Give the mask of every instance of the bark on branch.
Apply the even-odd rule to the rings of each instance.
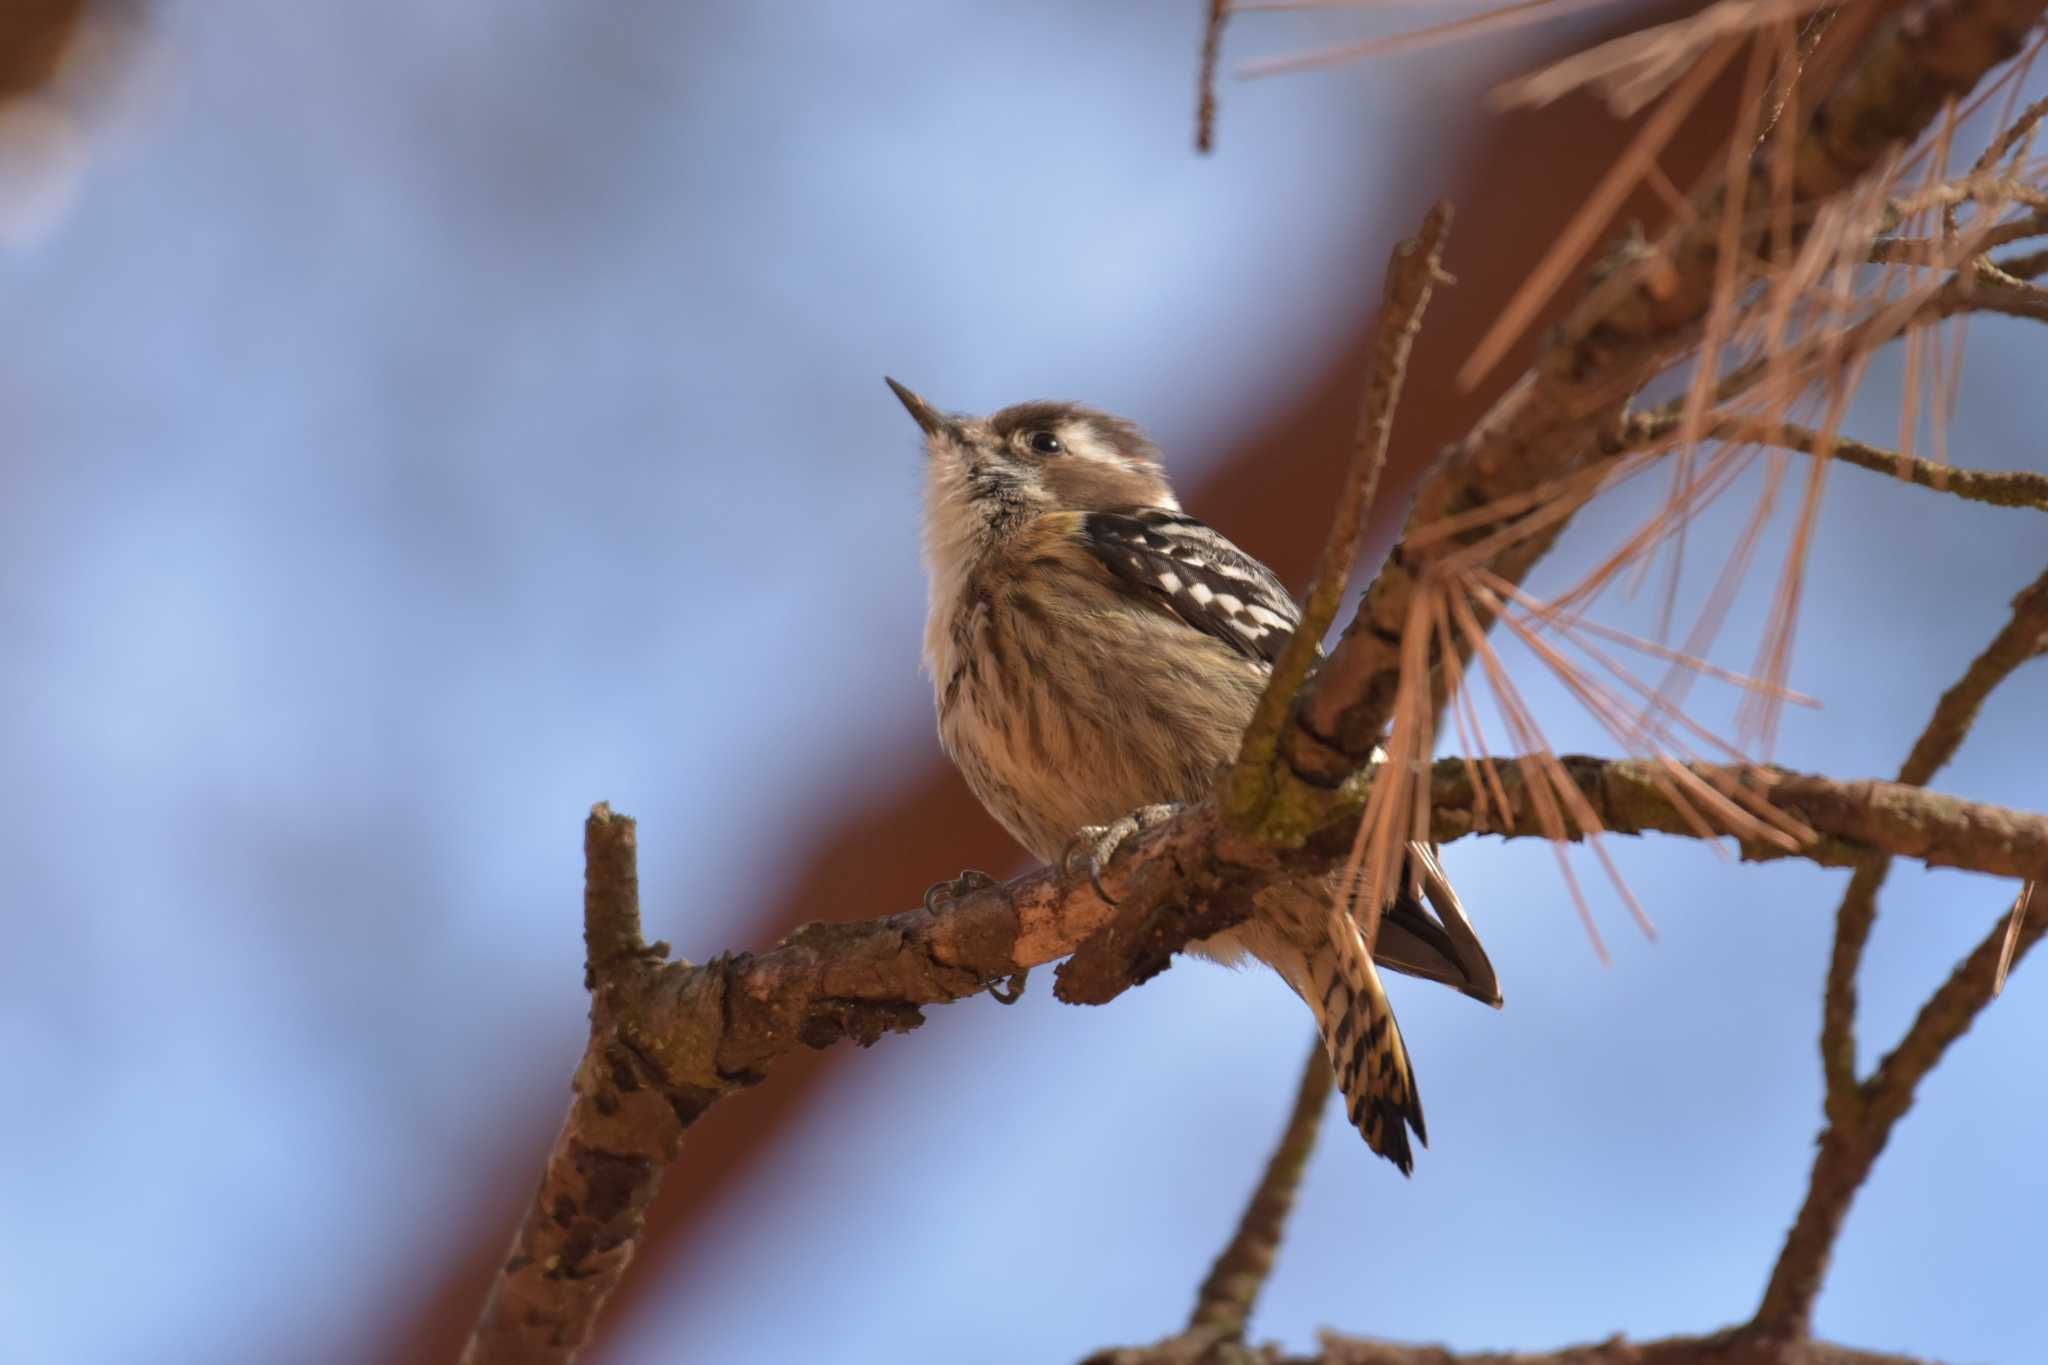
[[[1044,870],[966,897],[937,913],[921,909],[870,922],[809,925],[764,954],[725,954],[701,965],[666,961],[640,937],[631,822],[599,806],[587,824],[586,936],[593,993],[591,1042],[575,1076],[573,1102],[537,1192],[463,1359],[467,1364],[569,1362],[632,1255],[643,1212],[689,1126],[716,1101],[763,1079],[778,1057],[848,1039],[865,1046],[923,1023],[923,1007],[969,997],[1021,971],[1066,956],[1114,915],[1090,878]],[[1883,782],[1844,782],[1783,772],[1693,765],[1710,782],[1744,784],[1811,827],[1819,838],[1799,855],[1824,864],[1854,864],[1875,850],[2003,877],[2048,879],[2048,818]],[[1172,911],[1156,917],[1154,949],[1169,955],[1189,937],[1244,918],[1252,891],[1273,877],[1331,870],[1343,856],[1369,784],[1358,780],[1339,791],[1328,822],[1295,847],[1268,847],[1233,833],[1207,802],[1128,842],[1101,872],[1101,888],[1118,902],[1139,898]],[[1651,763],[1567,756],[1559,761],[1611,832],[1693,834],[1685,812],[1671,805]],[[1481,800],[1461,760],[1433,767],[1434,837],[1444,842],[1475,833],[1542,838],[1543,824],[1517,761],[1500,767],[1509,807],[1480,827]],[[1745,858],[1789,856],[1776,846],[1744,845]]]
[[[1457,1352],[1438,1346],[1397,1343],[1325,1332],[1318,1351],[1303,1356],[1270,1348],[1209,1356],[1201,1365],[1934,1365],[1916,1358],[1810,1340],[1768,1341],[1746,1332],[1728,1331],[1705,1336],[1633,1341],[1617,1336],[1600,1342],[1543,1352]],[[1089,1365],[1191,1365],[1188,1357],[1164,1348],[1120,1350],[1095,1357]]]
[[[592,995],[590,1043],[573,1079],[573,1100],[537,1188],[461,1358],[463,1365],[561,1365],[575,1358],[633,1254],[662,1174],[679,1154],[684,1118],[677,1092],[651,1071],[633,1043],[636,986],[654,972],[667,946],[644,943],[639,913],[634,822],[599,804],[586,821],[585,982]]]
[[[1877,896],[1889,871],[1890,858],[1877,854],[1859,863],[1840,904],[1824,997],[1821,1040],[1826,1116],[1805,1198],[1771,1274],[1754,1321],[1776,1334],[1804,1334],[1848,1209],[1910,1104],[1920,1082],[1997,993],[2005,970],[2041,938],[2045,916],[2014,922],[2005,915],[1927,1003],[1900,1043],[1869,1078],[1859,1082],[1855,1073],[1858,969],[1877,913]],[[2017,669],[2048,652],[2048,571],[2013,598],[2011,618],[1941,700],[1899,771],[1900,783],[1924,787],[1956,753],[1988,695]]]
[[[1752,442],[1773,445],[1811,455],[1825,451],[1829,457],[1912,484],[1968,500],[2004,507],[2048,510],[2048,473],[2021,470],[1997,471],[1965,469],[1865,443],[1838,434],[1828,438],[1814,429],[1788,423],[1760,423],[1726,416],[1709,421],[1705,433],[1709,438],[1734,443]],[[1682,414],[1676,410],[1632,416],[1625,425],[1622,439],[1631,449],[1649,449],[1675,438],[1683,426]]]

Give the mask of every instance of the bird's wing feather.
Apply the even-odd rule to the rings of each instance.
[[[1082,520],[1081,541],[1110,574],[1139,589],[1158,609],[1213,637],[1248,658],[1271,666],[1301,620],[1298,606],[1272,572],[1211,527],[1179,511],[1134,507],[1089,513]]]

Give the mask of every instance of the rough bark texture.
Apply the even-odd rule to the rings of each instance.
[[[632,1012],[633,983],[660,958],[640,936],[634,823],[599,805],[586,822],[586,986],[592,993],[591,1040],[572,1082],[573,1100],[542,1176],[463,1353],[464,1364],[555,1365],[572,1360],[588,1340],[598,1315],[633,1255],[662,1174],[680,1155],[682,1131],[693,1118],[686,1091],[662,1083],[635,1049]]]
[[[665,948],[640,938],[632,823],[598,806],[586,826],[586,979],[592,991],[591,1040],[574,1078],[574,1101],[463,1357],[465,1365],[572,1361],[637,1247],[645,1212],[687,1129],[720,1099],[759,1082],[785,1054],[849,1039],[865,1046],[923,1023],[922,1007],[961,999],[1068,953],[1131,904],[1155,906],[1135,978],[1157,969],[1182,942],[1248,915],[1251,891],[1273,877],[1332,868],[1351,837],[1342,813],[1296,847],[1275,847],[1244,840],[1205,803],[1130,841],[1095,879],[1043,870],[948,904],[858,924],[809,924],[767,953],[724,955],[702,965],[661,961]],[[1881,782],[1842,782],[1781,772],[1692,765],[1695,773],[1724,786],[1741,783],[1805,822],[1821,837],[1801,856],[1850,864],[1878,850],[2009,877],[2048,878],[2048,819]],[[1613,833],[1695,832],[1650,763],[1566,757],[1558,761]],[[1520,761],[1500,766],[1507,807],[1477,820],[1478,794],[1461,759],[1434,766],[1434,836],[1442,842],[1476,833],[1546,837]],[[1970,992],[1987,991],[2000,944],[1994,936],[1931,1004],[1934,1036],[1948,1040],[1968,1026]],[[1744,846],[1747,857],[1788,857],[1782,847]],[[1362,808],[1366,784],[1354,781],[1341,794]],[[2041,916],[2022,937],[2028,947],[2048,924]]]

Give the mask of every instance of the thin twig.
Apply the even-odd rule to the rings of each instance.
[[[1873,263],[1893,263],[1945,267],[1954,264],[1953,249],[1941,242],[1925,238],[1903,237],[1885,237],[1872,244],[1870,258]],[[2040,210],[2021,218],[1987,227],[1977,241],[1979,251],[1987,251],[2037,236],[2048,235],[2048,210]]]
[[[1199,63],[1197,123],[1195,144],[1198,154],[1209,154],[1213,149],[1217,109],[1216,82],[1223,32],[1233,8],[1230,0],[1209,0]]]
[[[1754,441],[1814,455],[1825,445],[1830,455],[1847,463],[1929,489],[1994,506],[2048,510],[2048,474],[2029,471],[1989,471],[1960,468],[1923,459],[1838,435],[1825,442],[1821,432],[1797,424],[1758,421],[1739,414],[1708,419],[1701,434],[1704,438],[1737,444]],[[1631,450],[1650,450],[1678,437],[1683,414],[1674,408],[1630,417],[1622,439]]]
[[[2048,570],[2012,600],[2012,617],[1961,676],[1943,695],[1899,771],[1899,782],[1922,788],[1954,757],[1988,695],[2020,666],[2040,654],[2048,640]],[[1890,858],[1876,857],[1857,867],[1840,905],[1824,1001],[1821,1053],[1827,1085],[1827,1111],[1831,1122],[1854,1121],[1856,977],[1876,912],[1876,897],[1890,868]]]
[[[1891,859],[1879,853],[1858,865],[1840,904],[1825,989],[1820,1049],[1824,1073],[1826,1122],[1805,1202],[1780,1254],[1755,1321],[1769,1330],[1805,1333],[1835,1240],[1849,1207],[1919,1080],[1975,1012],[1997,994],[2008,966],[2026,939],[2015,915],[2012,928],[1996,930],[1943,990],[1958,991],[1942,1024],[1928,1021],[1942,995],[1930,1001],[1907,1038],[1868,1083],[1856,1078],[1857,977]],[[1898,781],[1906,786],[1923,787],[1954,757],[1989,694],[2023,664],[2048,652],[2048,570],[2014,598],[2008,622],[1942,698],[1900,769]],[[1918,1037],[1925,1029],[1952,1028],[1938,1048]],[[1989,950],[1990,966],[1981,970],[1974,964]],[[1877,1104],[1878,1095],[1893,1096],[1897,1106]],[[1954,1022],[1965,1001],[1975,1002]]]
[[[1858,1088],[1855,1122],[1829,1124],[1823,1131],[1803,1205],[1786,1240],[1754,1320],[1755,1329],[1769,1335],[1805,1336],[1809,1329],[1813,1302],[1822,1284],[1834,1242],[1851,1202],[1887,1143],[1893,1127],[1912,1104],[1917,1086],[1993,998],[2007,933],[2007,916],[2002,914],[1987,935],[1924,1006],[1898,1046],[1884,1059],[1871,1079]],[[2036,917],[2024,925],[2016,939],[2014,957],[2021,957],[2048,931],[2048,920]]]
[[[2036,252],[2005,257],[1993,262],[2001,274],[2012,279],[2030,280],[2048,271],[2048,248]]]
[[[1230,1242],[1217,1258],[1201,1288],[1186,1331],[1189,1337],[1206,1336],[1213,1340],[1242,1340],[1255,1302],[1268,1277],[1303,1174],[1316,1143],[1320,1120],[1335,1083],[1324,1046],[1317,1040],[1309,1050],[1289,1120]]]
[[[1381,307],[1369,351],[1369,365],[1345,487],[1316,566],[1300,621],[1280,654],[1245,733],[1231,778],[1228,808],[1252,829],[1272,788],[1276,744],[1286,718],[1321,651],[1321,641],[1337,613],[1354,568],[1386,458],[1412,346],[1436,285],[1449,282],[1441,264],[1452,216],[1451,205],[1440,201],[1429,210],[1415,236],[1398,244],[1389,260]]]

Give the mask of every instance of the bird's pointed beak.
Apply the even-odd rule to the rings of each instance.
[[[930,405],[915,392],[886,375],[885,381],[928,437],[952,430],[954,423],[944,414]]]

